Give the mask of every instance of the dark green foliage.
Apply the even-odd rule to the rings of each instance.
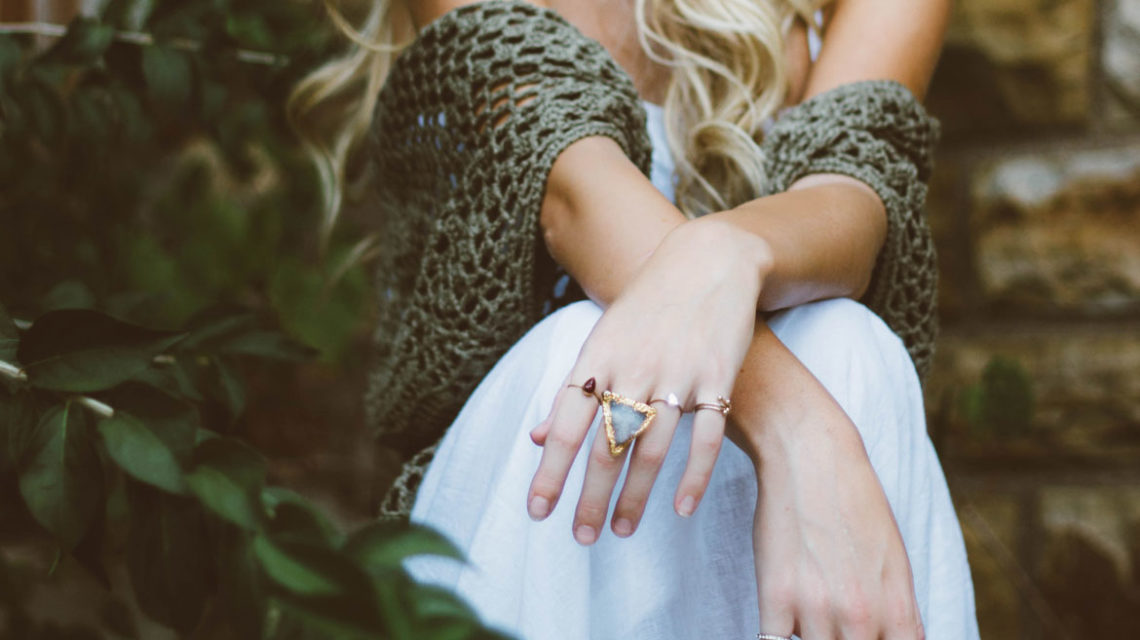
[[[153,358],[176,343],[184,334],[148,330],[90,310],[60,310],[50,312],[41,317],[21,340],[17,356],[34,386],[58,391],[89,392],[105,390],[129,379],[148,367]]]
[[[269,483],[266,457],[242,438],[243,416],[256,397],[246,392],[246,375],[313,359],[341,365],[360,358],[350,346],[368,325],[368,282],[361,264],[341,270],[341,261],[363,233],[345,224],[325,248],[318,244],[319,184],[284,120],[284,99],[301,74],[331,53],[335,42],[317,3],[270,0],[109,0],[99,17],[76,20],[50,48],[39,52],[30,36],[0,36],[0,333],[0,494],[12,497],[3,518],[24,518],[39,539],[47,538],[110,589],[108,547],[124,550],[134,600],[146,615],[184,635],[260,638],[495,638],[453,594],[415,584],[400,562],[413,554],[459,555],[439,534],[409,526],[375,525],[345,532],[305,497]],[[136,637],[128,622],[107,623],[106,633],[32,623],[15,573],[0,562],[0,620],[14,637]],[[116,30],[148,33],[154,42],[144,46],[115,38]]]
[[[285,121],[284,104],[289,91],[304,71],[333,52],[336,42],[318,4],[270,0],[188,0],[180,3],[121,0],[108,3],[101,19],[78,19],[50,49],[32,56],[27,36],[0,36],[0,172],[6,183],[0,198],[0,299],[18,313],[54,308],[89,308],[95,298],[110,303],[125,291],[162,300],[132,305],[129,313],[107,308],[120,316],[158,326],[176,326],[217,301],[239,302],[270,312],[330,361],[346,356],[349,342],[367,320],[367,278],[359,264],[333,282],[332,267],[363,234],[345,224],[327,248],[318,247],[319,189],[315,175]],[[112,39],[116,28],[151,34],[155,44],[147,46]],[[299,357],[271,344],[256,344],[285,357]]]
[[[26,505],[35,519],[56,538],[63,549],[72,550],[86,533],[102,502],[102,467],[94,445],[87,414],[75,402],[65,401],[46,410],[37,421],[27,447],[19,461],[19,489]]]
[[[299,493],[268,485],[266,458],[242,440],[208,430],[199,407],[208,402],[211,387],[223,384],[243,394],[240,377],[210,365],[195,369],[197,361],[232,366],[231,357],[257,358],[300,357],[306,351],[238,309],[227,313],[215,309],[177,332],[159,332],[125,323],[97,311],[49,311],[16,336],[18,352],[32,367],[50,358],[65,359],[79,352],[87,364],[67,371],[118,371],[128,359],[131,376],[102,374],[92,396],[78,396],[49,376],[22,376],[11,362],[0,396],[0,437],[26,509],[65,553],[70,553],[109,588],[102,552],[105,534],[112,526],[112,495],[126,489],[126,563],[137,604],[149,617],[186,635],[197,631],[211,606],[222,625],[247,635],[271,638],[499,638],[481,626],[475,613],[452,593],[413,582],[401,563],[410,556],[433,555],[463,561],[457,549],[438,533],[416,525],[376,522],[347,535]],[[135,353],[122,345],[146,345]],[[233,345],[259,345],[234,350]]]

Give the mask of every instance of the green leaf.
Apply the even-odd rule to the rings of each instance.
[[[82,539],[89,525],[102,504],[103,474],[101,464],[93,443],[85,414],[79,406],[70,402],[49,408],[40,419],[32,436],[32,441],[24,457],[19,479],[20,491],[29,510],[35,519],[54,535],[62,548],[69,551]]]
[[[339,546],[343,541],[343,536],[327,517],[302,496],[291,490],[279,487],[267,487],[262,493],[262,502],[270,515],[269,530],[277,539],[304,540],[330,545]]]
[[[387,521],[378,521],[364,527],[350,536],[345,546],[345,551],[370,570],[386,569],[399,566],[404,558],[419,555],[431,555],[448,557],[464,561],[464,556],[451,541],[433,529],[418,524]]]
[[[334,551],[317,545],[309,545],[295,542],[287,546],[279,542],[275,542],[263,535],[254,539],[253,546],[254,553],[267,576],[277,584],[296,594],[307,595],[335,595],[343,592],[348,588],[322,568],[326,565],[339,564]]]
[[[187,329],[188,337],[178,346],[182,350],[189,350],[209,352],[226,339],[253,329],[257,323],[257,318],[252,312],[238,307],[218,305],[206,309],[195,315],[188,324]]]
[[[4,449],[4,456],[11,467],[17,466],[30,445],[37,423],[37,412],[32,392],[18,391],[11,394],[0,387],[0,444]]]
[[[61,309],[94,309],[96,301],[94,294],[86,284],[77,280],[66,280],[55,285],[44,297],[41,303],[44,310],[49,311]]]
[[[214,357],[209,359],[215,378],[208,386],[207,391],[211,397],[217,400],[225,407],[232,419],[236,419],[242,415],[245,409],[245,391],[243,382],[230,365],[220,358]]]
[[[19,333],[14,323],[8,314],[6,308],[0,303],[0,360],[12,364],[16,364],[16,358],[19,341]]]
[[[256,530],[260,528],[263,515],[260,496],[265,480],[266,467],[264,457],[237,440],[226,438],[213,438],[201,442],[195,450],[195,464],[193,469],[185,478],[190,490],[208,508],[219,516],[247,530]]]
[[[195,627],[204,609],[206,599],[211,590],[211,571],[213,563],[213,554],[200,508],[191,501],[148,490],[136,484],[131,493],[131,523],[127,543],[127,566],[137,601],[144,612],[155,620],[186,633]]]
[[[159,101],[172,105],[182,105],[188,100],[192,83],[191,67],[185,54],[161,45],[144,47],[142,54],[142,64],[144,77],[152,95]]]
[[[98,427],[109,455],[125,472],[137,479],[174,494],[182,494],[187,491],[181,468],[174,454],[164,441],[142,421],[119,410],[113,417],[102,419]]]
[[[103,24],[91,18],[80,17],[72,21],[65,36],[58,41],[49,53],[49,56],[68,63],[87,64],[102,56],[113,40],[114,30],[111,25]]]
[[[311,360],[317,355],[316,351],[289,338],[279,332],[271,331],[254,331],[230,339],[219,346],[219,352],[228,354],[256,356],[271,359],[297,362]]]
[[[187,464],[196,445],[196,433],[201,424],[197,407],[163,391],[132,380],[124,383],[99,396],[119,412],[125,412],[145,424],[148,429],[156,435],[182,465]]]
[[[203,402],[203,397],[195,385],[187,371],[187,366],[182,358],[177,358],[172,362],[154,362],[149,366],[133,376],[131,380],[146,385],[175,397],[195,402]]]
[[[296,541],[286,541],[261,535],[253,540],[254,553],[264,573],[269,579],[273,596],[291,612],[320,627],[334,637],[382,637],[377,601],[372,583],[368,576],[348,558],[335,550],[322,545]]]
[[[150,365],[154,357],[178,342],[184,334],[155,331],[129,324],[95,311],[85,310],[60,310],[50,312],[37,319],[21,340],[17,356],[24,365],[32,385],[44,389],[85,393],[110,388],[132,377]]]

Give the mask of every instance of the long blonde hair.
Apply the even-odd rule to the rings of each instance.
[[[765,178],[760,146],[764,123],[784,104],[787,91],[785,37],[796,17],[815,29],[814,13],[829,0],[634,0],[639,41],[649,56],[672,69],[664,105],[668,143],[677,166],[677,205],[689,216],[725,209],[758,196]],[[352,152],[369,127],[379,91],[396,56],[407,45],[413,30],[400,0],[375,0],[359,31],[351,26],[330,0],[324,2],[335,24],[354,44],[344,56],[324,64],[302,80],[292,94],[286,108],[319,171],[324,197],[323,235],[330,231],[341,207]]]

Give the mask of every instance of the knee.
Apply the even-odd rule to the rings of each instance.
[[[819,380],[852,417],[869,403],[876,404],[891,398],[910,400],[916,394],[921,394],[913,364],[902,342],[879,317],[861,303],[848,299],[832,299],[801,305],[777,315],[769,323],[776,335]]]

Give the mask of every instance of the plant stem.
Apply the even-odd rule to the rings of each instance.
[[[107,418],[114,416],[114,409],[105,403],[87,396],[74,396],[74,401],[83,406],[100,417]],[[0,375],[14,381],[21,382],[27,382],[27,374],[20,368],[6,361],[0,360]]]
[[[0,376],[2,376],[18,382],[23,382],[27,381],[27,375],[22,369],[10,363],[0,360]]]

